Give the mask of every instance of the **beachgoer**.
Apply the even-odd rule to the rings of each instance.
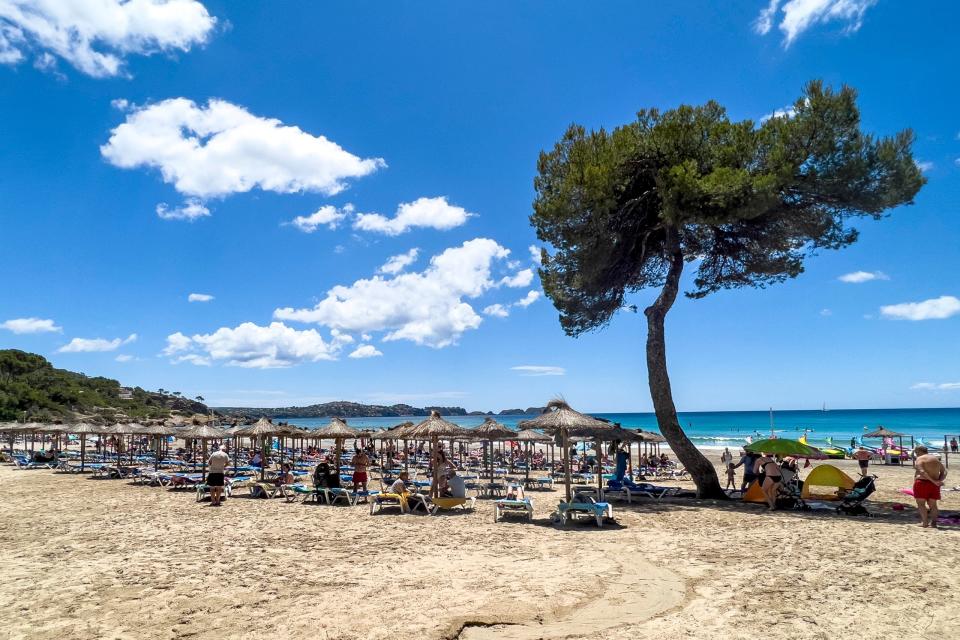
[[[294,483],[294,477],[291,471],[291,465],[288,463],[282,463],[280,472],[274,481],[274,483],[278,486]]]
[[[930,454],[925,446],[919,446],[914,449],[915,461],[915,478],[913,490],[921,521],[921,526],[925,528],[929,527],[936,528],[939,513],[937,503],[941,498],[941,490],[948,472],[938,457]]]
[[[351,463],[354,467],[352,479],[354,492],[362,491],[366,492],[368,480],[367,468],[370,463],[370,459],[364,450],[358,450]]]
[[[251,466],[256,467],[261,467],[263,459],[261,453],[258,451],[254,453],[253,457],[250,462]]]
[[[858,462],[861,477],[866,477],[868,470],[869,462],[872,456],[862,445],[850,456]]]
[[[757,456],[757,454],[750,452],[744,452],[739,461],[734,467],[735,468],[742,466],[744,467],[744,473],[741,485],[741,493],[746,491],[756,478],[755,467]]]
[[[518,484],[510,484],[507,489],[505,496],[505,500],[519,500],[521,501],[525,499],[523,487]]]
[[[313,477],[313,483],[316,488],[330,488],[329,484],[329,480],[331,473],[329,463],[323,458],[314,470]]]
[[[447,489],[446,494],[448,497],[459,498],[466,498],[466,487],[463,478],[458,475],[455,469],[450,469],[447,473]]]
[[[755,475],[762,475],[761,489],[765,495],[770,511],[776,510],[776,498],[782,479],[780,468],[775,459],[768,454],[764,453],[756,462],[754,468]]]
[[[401,471],[398,477],[390,486],[387,493],[402,495],[409,493],[406,482],[407,483],[410,477],[406,471]]]
[[[623,445],[616,453],[615,480],[622,481],[626,474],[627,466],[629,459],[629,453]]]
[[[735,472],[736,467],[732,462],[728,462],[726,468],[727,478],[727,482],[726,489],[736,489],[736,481],[735,477],[736,471]]]
[[[206,483],[209,488],[211,497],[211,506],[220,506],[225,482],[225,470],[230,459],[227,453],[220,449],[219,445],[214,445],[212,453],[207,462],[209,471],[207,472]]]
[[[729,449],[730,448],[725,447],[720,459],[721,462],[725,467],[730,464],[733,460],[733,456]]]
[[[950,441],[950,446],[951,452],[956,453],[958,452],[958,442],[955,436]]]

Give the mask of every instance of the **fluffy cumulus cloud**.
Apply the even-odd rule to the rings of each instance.
[[[850,273],[844,274],[837,278],[842,282],[852,284],[858,284],[878,280],[889,280],[889,276],[880,271],[875,271],[871,272],[865,271],[855,271]]]
[[[419,255],[419,248],[411,248],[408,252],[390,257],[387,262],[378,269],[378,273],[392,275],[399,273],[415,262]]]
[[[209,302],[213,300],[214,296],[209,294],[197,293],[190,293],[188,296],[188,302]]]
[[[355,210],[352,204],[347,204],[340,208],[330,205],[321,206],[317,211],[307,216],[297,216],[287,224],[289,224],[306,233],[312,233],[322,226],[325,226],[331,230],[336,229],[339,223]]]
[[[477,298],[500,285],[490,276],[494,263],[507,259],[509,251],[490,238],[476,238],[432,257],[424,271],[404,273],[391,277],[376,275],[371,278],[358,280],[349,286],[336,286],[328,291],[326,297],[313,307],[304,309],[282,308],[274,312],[275,319],[314,323],[347,332],[386,331],[385,340],[408,340],[418,344],[439,348],[454,344],[464,332],[479,327],[483,320],[466,300]]]
[[[960,314],[960,299],[953,296],[944,295],[939,297],[922,301],[896,304],[882,306],[880,310],[882,316],[892,319],[899,319],[915,321],[935,319],[945,319]]]
[[[528,248],[532,262],[537,265],[542,265],[542,249],[536,245],[530,245]]]
[[[918,390],[943,391],[953,391],[960,390],[960,382],[931,383],[929,382],[920,382],[911,386],[911,389]]]
[[[181,205],[172,207],[166,203],[159,203],[156,208],[156,212],[158,217],[165,220],[185,220],[191,222],[203,217],[208,217],[211,215],[209,209],[205,206],[201,200],[194,198],[189,198]]]
[[[560,376],[565,375],[566,371],[564,367],[535,365],[522,365],[511,367],[511,370],[519,372],[522,376]]]
[[[207,41],[217,21],[198,0],[1,0],[0,5],[0,63],[16,64],[35,54],[34,66],[43,69],[51,69],[59,57],[80,71],[94,77],[116,76],[122,72],[125,57],[134,54],[147,55],[160,52],[186,51]]]
[[[30,317],[26,318],[20,318],[10,319],[0,324],[0,328],[10,331],[16,334],[58,333],[62,332],[62,327],[56,325],[54,320]]]
[[[367,175],[386,165],[380,158],[362,159],[323,136],[316,136],[275,119],[256,116],[240,106],[212,98],[204,107],[184,98],[175,98],[137,108],[128,108],[125,122],[113,129],[109,141],[99,149],[105,160],[121,169],[156,168],[164,180],[188,198],[186,207],[202,199],[246,192],[256,188],[277,193],[314,192],[331,195],[346,189],[346,180]]]
[[[488,306],[483,309],[483,314],[493,317],[505,318],[510,315],[509,308],[500,303],[496,303]]]
[[[374,213],[359,214],[354,224],[355,229],[380,233],[393,236],[402,234],[416,227],[431,228],[439,230],[448,230],[463,225],[473,214],[458,206],[450,204],[445,197],[421,197],[413,202],[400,204],[393,219]]]
[[[778,28],[784,35],[784,46],[788,47],[804,32],[815,24],[823,24],[831,22],[844,23],[844,32],[849,33],[857,31],[862,25],[865,12],[875,4],[878,0],[786,0],[770,0],[767,6],[761,10],[754,24],[755,31],[762,35],[768,34],[779,20]]]
[[[528,268],[519,271],[512,275],[504,277],[501,281],[502,284],[508,287],[517,288],[527,287],[531,284],[534,275],[533,270]]]
[[[180,332],[168,335],[166,347],[161,353],[172,358],[174,362],[188,362],[199,365],[218,363],[247,368],[276,368],[287,367],[302,363],[336,359],[337,355],[344,345],[354,340],[350,336],[334,333],[330,341],[325,341],[315,329],[297,330],[279,322],[274,322],[267,326],[260,326],[247,321],[233,328],[223,327],[212,333],[187,336]]]
[[[540,291],[531,290],[524,297],[510,304],[505,305],[500,303],[490,305],[484,308],[483,313],[488,316],[500,318],[507,318],[510,314],[510,308],[515,307],[519,307],[524,308],[528,307],[541,297]]]
[[[58,352],[65,353],[96,352],[109,352],[117,350],[121,346],[136,341],[138,336],[134,333],[125,338],[117,338],[110,340],[99,338],[74,338],[67,344],[58,349]]]
[[[361,359],[382,356],[382,352],[372,345],[368,344],[363,344],[350,353],[348,357],[355,359]]]

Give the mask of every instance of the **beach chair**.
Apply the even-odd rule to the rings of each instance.
[[[210,487],[205,483],[201,483],[196,485],[196,502],[200,502],[204,500],[210,492]],[[232,497],[232,490],[230,482],[225,482],[223,495],[220,499]]]
[[[300,498],[301,502],[305,502],[311,498],[318,503],[322,498],[326,503],[326,497],[323,488],[312,487],[301,484],[286,485],[281,485],[280,490],[287,502],[293,502]]]
[[[325,489],[327,503],[331,505],[337,504],[339,502],[345,503],[348,506],[354,506],[356,503],[354,494],[344,488],[338,487]]]
[[[374,515],[377,511],[381,511],[386,507],[390,507],[394,506],[399,507],[401,513],[406,513],[408,510],[406,495],[394,493],[380,492],[370,498],[370,515]]]
[[[462,510],[473,510],[475,505],[476,497],[453,498],[455,497],[439,497],[433,498],[428,503],[431,515],[435,515],[440,511],[448,511],[458,508]]]
[[[624,484],[631,492],[631,496],[642,496],[651,498],[659,502],[665,497],[669,497],[677,495],[682,489],[678,487],[673,487],[659,486],[643,482],[639,483],[627,482],[625,479]]]
[[[249,495],[253,498],[266,498],[268,499],[280,496],[280,497],[284,497],[283,488],[290,485],[276,485],[270,482],[260,481],[249,485]]]
[[[528,521],[532,521],[533,517],[533,507],[531,499],[527,498],[523,495],[523,489],[518,485],[509,487],[508,492],[513,492],[516,497],[510,498],[503,498],[494,501],[494,523],[502,520],[504,515],[523,515]]]
[[[566,526],[569,521],[584,516],[595,519],[598,527],[602,527],[604,519],[613,519],[613,512],[612,507],[609,503],[596,501],[593,497],[580,494],[575,494],[569,503],[561,501],[554,516],[562,526]]]
[[[603,492],[603,499],[608,500],[613,499],[627,502],[628,504],[632,502],[632,492],[628,485],[623,481],[612,480],[608,480],[607,487]]]

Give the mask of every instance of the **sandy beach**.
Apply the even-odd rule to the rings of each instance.
[[[371,517],[365,505],[334,507],[235,497],[218,510],[195,502],[193,492],[135,486],[124,480],[103,480],[45,471],[19,471],[0,465],[0,546],[0,626],[8,638],[249,638],[280,634],[287,638],[754,638],[769,631],[790,638],[943,638],[960,624],[959,530],[920,529],[912,509],[896,513],[884,503],[907,501],[896,489],[909,484],[911,469],[876,466],[880,488],[871,503],[877,518],[841,517],[829,512],[763,512],[760,506],[680,499],[615,505],[616,524],[600,529],[583,523],[561,531],[548,521],[559,492],[534,492],[536,522],[493,523],[491,503],[479,500],[475,511],[433,517],[384,513]],[[960,509],[960,492],[945,494],[944,508]],[[850,460],[838,464],[852,473]]]

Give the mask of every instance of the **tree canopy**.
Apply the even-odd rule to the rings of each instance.
[[[678,252],[687,263],[696,262],[696,276],[688,296],[699,298],[722,289],[748,286],[763,287],[801,274],[804,258],[822,249],[839,249],[857,240],[857,230],[847,225],[853,217],[880,218],[888,208],[909,203],[925,181],[910,154],[914,135],[909,129],[882,139],[861,131],[855,91],[847,86],[836,92],[815,81],[793,105],[792,114],[772,117],[758,124],[751,120],[732,122],[723,107],[712,101],[700,107],[684,106],[664,112],[653,109],[639,111],[635,121],[611,131],[588,131],[573,124],[553,150],[540,155],[532,221],[539,238],[557,251],[544,257],[541,275],[545,291],[558,308],[563,329],[571,336],[603,326],[622,305],[626,293],[663,286],[672,256]]]

